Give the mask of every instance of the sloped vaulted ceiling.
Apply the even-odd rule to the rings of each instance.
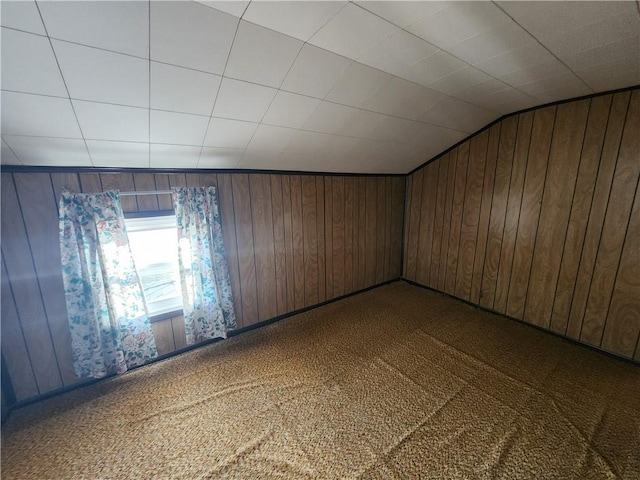
[[[637,2],[332,2],[209,1],[195,2],[1,1],[2,44],[2,164],[155,168],[237,168],[366,173],[405,173],[504,114],[553,101],[640,84],[640,14]]]

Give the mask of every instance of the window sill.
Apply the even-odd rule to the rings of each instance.
[[[154,315],[150,315],[150,323],[154,323],[169,319],[183,315],[183,310],[181,309]]]

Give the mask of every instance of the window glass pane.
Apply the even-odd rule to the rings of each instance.
[[[150,315],[157,315],[182,308],[182,301],[178,262],[177,234],[174,216],[134,219],[127,219],[126,221],[130,245],[138,273],[141,281]]]

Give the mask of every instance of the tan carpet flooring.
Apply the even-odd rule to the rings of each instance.
[[[521,324],[477,310],[443,296],[399,282],[352,297],[203,348],[13,412],[2,432],[2,477],[7,479],[286,478],[356,478],[537,479],[640,478],[640,367],[573,344]]]

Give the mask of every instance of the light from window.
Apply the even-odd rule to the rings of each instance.
[[[177,226],[174,215],[138,218],[129,218],[125,220],[130,246],[138,274],[141,281],[150,317],[182,309],[182,298],[178,262]]]

